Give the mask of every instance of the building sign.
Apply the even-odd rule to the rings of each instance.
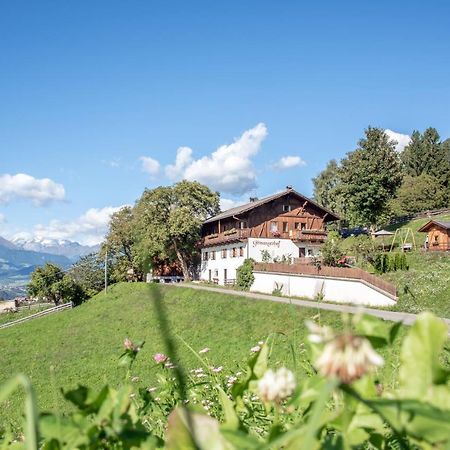
[[[280,247],[281,241],[279,240],[253,240],[252,243],[253,248],[260,246],[267,247],[281,248]]]

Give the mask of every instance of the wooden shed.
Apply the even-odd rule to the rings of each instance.
[[[427,236],[425,242],[425,249],[432,251],[450,251],[450,221],[441,221],[431,220],[422,227],[417,231],[427,233]]]

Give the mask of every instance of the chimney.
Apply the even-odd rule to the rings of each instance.
[[[258,201],[258,197],[250,197],[249,202],[250,200],[250,204],[251,203]]]

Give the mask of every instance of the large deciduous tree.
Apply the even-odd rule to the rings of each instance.
[[[340,168],[338,163],[334,160],[329,161],[326,167],[317,177],[313,178],[314,191],[313,194],[314,199],[321,205],[337,213],[342,214],[344,211],[344,207],[341,189]]]
[[[396,198],[391,201],[391,208],[394,215],[406,215],[444,207],[447,203],[447,196],[445,191],[436,178],[430,175],[425,173],[414,177],[409,175],[405,176],[403,181],[396,194]]]
[[[352,223],[375,226],[388,211],[389,202],[393,197],[402,180],[402,175],[399,157],[395,149],[395,143],[391,142],[383,129],[369,127],[365,132],[365,137],[359,141],[359,147],[354,151],[347,154],[346,158],[342,160],[341,171],[342,192],[345,200],[348,217]]]
[[[28,285],[28,292],[30,296],[35,297],[41,300],[44,299],[53,302],[57,305],[63,300],[68,302],[72,301],[76,306],[85,300],[86,296],[81,287],[68,275],[63,272],[61,268],[51,263],[48,263],[43,266],[38,268],[32,273],[30,281]]]
[[[147,257],[152,261],[169,261],[178,260],[183,272],[183,276],[187,280],[191,279],[191,269],[198,251],[197,247],[200,237],[201,225],[206,218],[217,213],[219,209],[219,194],[212,191],[207,187],[197,182],[183,181],[169,187],[160,187],[150,190],[146,189],[134,208],[138,238],[137,247],[141,262]]]
[[[142,268],[137,259],[136,248],[136,243],[140,237],[137,236],[138,230],[133,207],[127,206],[121,209],[112,215],[109,226],[109,230],[99,256],[103,258],[108,252],[108,260],[112,267],[112,278],[116,281],[124,281],[128,270],[132,269],[139,279],[142,275]]]

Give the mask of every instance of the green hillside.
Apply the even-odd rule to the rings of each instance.
[[[145,339],[145,344],[133,372],[144,387],[149,387],[154,380],[152,354],[165,351],[161,335],[161,329],[154,301],[154,290],[160,290],[168,314],[171,335],[180,336],[196,350],[207,347],[212,350],[207,354],[212,364],[224,366],[224,373],[231,374],[248,357],[250,348],[270,333],[276,332],[280,333],[275,341],[274,364],[283,363],[295,370],[301,375],[301,363],[293,364],[291,344],[299,357],[305,336],[304,321],[318,315],[317,310],[215,293],[194,291],[188,288],[123,283],[112,287],[107,295],[101,294],[79,307],[39,319],[0,331],[0,343],[2,350],[2,363],[0,367],[0,384],[19,371],[29,375],[38,393],[39,407],[43,409],[68,410],[58,388],[75,387],[79,382],[96,388],[106,383],[118,385],[124,375],[117,365],[124,337],[128,336],[134,340]],[[0,423],[11,423],[18,426],[22,400],[19,394],[2,407],[0,414]],[[177,339],[180,363],[189,368],[198,367],[196,357]],[[387,357],[385,384],[394,383],[392,372],[398,361],[397,351],[390,351]],[[341,317],[335,313],[320,312],[321,323],[328,323],[337,328],[342,327]]]

